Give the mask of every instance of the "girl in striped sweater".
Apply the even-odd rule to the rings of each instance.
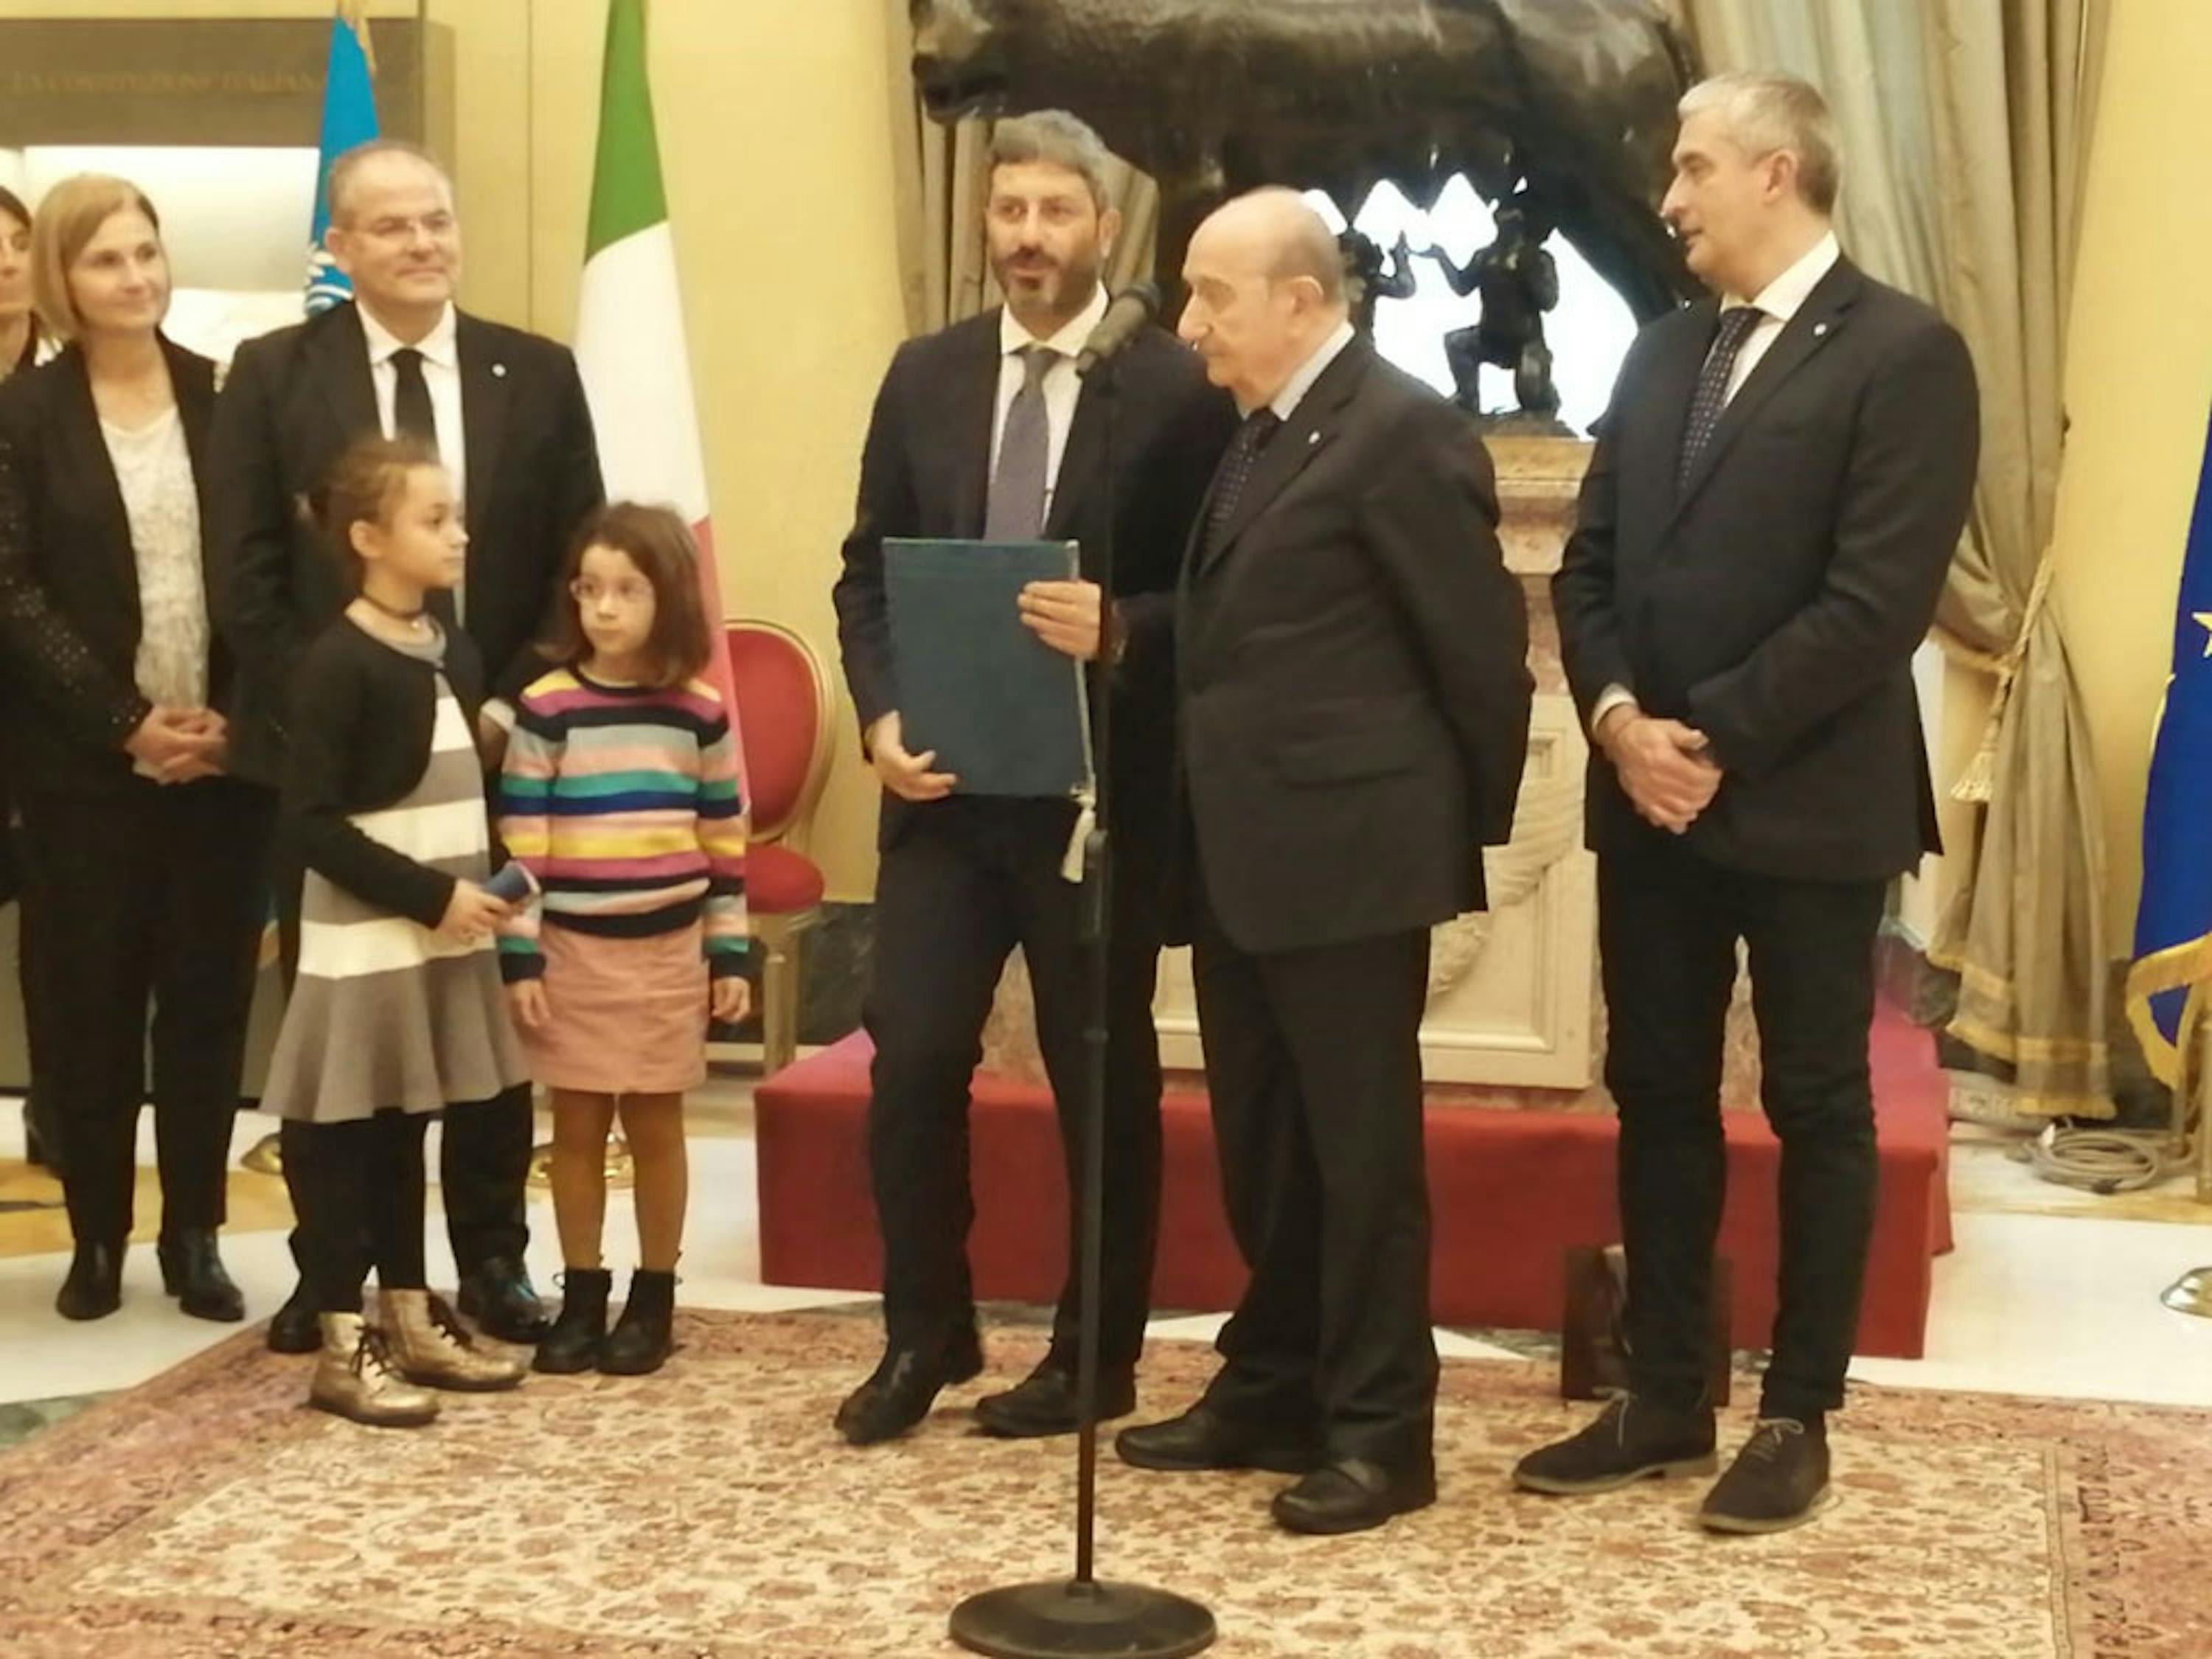
[[[712,653],[690,534],[666,509],[617,503],[601,511],[580,538],[553,654],[565,665],[526,690],[505,760],[498,830],[509,854],[532,876],[535,891],[501,932],[501,960],[511,1006],[537,1081],[551,1092],[555,1131],[550,1183],[566,1268],[562,1310],[532,1361],[538,1371],[641,1374],[657,1370],[669,1356],[674,1282],[688,1192],[682,1097],[704,1079],[708,1021],[741,1020],[747,1012],[744,818],[733,731],[716,690],[700,678]],[[641,1261],[618,1324],[607,1330],[611,1275],[602,1263],[605,1145],[618,1115],[632,1155]]]

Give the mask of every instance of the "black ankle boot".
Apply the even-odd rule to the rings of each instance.
[[[673,1350],[672,1327],[675,1273],[641,1269],[635,1273],[621,1317],[602,1347],[598,1367],[603,1373],[617,1375],[644,1375],[659,1370]]]
[[[542,1373],[574,1375],[598,1366],[607,1333],[607,1312],[612,1275],[605,1269],[569,1269],[562,1275],[563,1297],[557,1318],[537,1346],[532,1368]]]
[[[241,1292],[228,1275],[220,1257],[215,1230],[198,1227],[164,1234],[157,1243],[157,1256],[166,1292],[179,1298],[181,1310],[191,1316],[222,1322],[237,1322],[245,1317],[245,1305]]]
[[[56,1299],[56,1309],[64,1317],[81,1322],[101,1318],[117,1310],[120,1303],[120,1281],[127,1240],[77,1243],[70,1267]]]

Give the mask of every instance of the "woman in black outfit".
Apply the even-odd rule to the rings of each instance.
[[[37,364],[46,343],[32,301],[30,246],[32,212],[14,192],[0,185],[0,382]],[[16,900],[21,893],[21,872],[4,732],[0,732],[0,907]],[[24,1122],[27,1161],[59,1170],[59,1140],[47,1121],[50,1101],[32,1092],[31,1083],[38,1067],[27,1057]],[[19,977],[27,1034],[36,994],[32,976],[33,947],[19,912],[18,944]]]
[[[214,366],[161,335],[171,286],[154,208],[120,179],[82,174],[50,190],[33,220],[33,274],[41,318],[66,346],[52,361],[0,386],[0,653],[10,765],[24,827],[25,900],[40,951],[40,1082],[58,1105],[75,1256],[56,1304],[64,1316],[90,1320],[115,1310],[133,1214],[134,1146],[149,1030],[162,1208],[159,1254],[165,1286],[191,1316],[235,1322],[245,1309],[216,1249],[264,908],[260,879],[275,811],[267,793],[224,776],[228,664],[210,626],[199,465],[214,401]]]

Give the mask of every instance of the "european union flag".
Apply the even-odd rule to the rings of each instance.
[[[333,21],[326,70],[315,198],[312,220],[305,309],[311,315],[352,299],[351,282],[336,266],[324,245],[330,222],[328,181],[331,165],[344,151],[379,136],[365,23],[360,17],[357,3],[342,3]]]
[[[2172,669],[2155,741],[2144,816],[2143,882],[2137,917],[2135,961],[2128,976],[2130,1012],[2155,1073],[2169,1084],[2179,1084],[2186,1044],[2212,997],[2212,426],[2209,428],[2180,582]]]

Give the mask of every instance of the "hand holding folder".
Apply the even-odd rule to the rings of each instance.
[[[1065,799],[1085,793],[1093,782],[1088,711],[1081,664],[1039,641],[1021,622],[1021,591],[1031,582],[1073,580],[1079,568],[1075,544],[893,539],[885,541],[885,579],[903,745],[913,754],[935,752],[935,769],[957,775],[956,793]]]

